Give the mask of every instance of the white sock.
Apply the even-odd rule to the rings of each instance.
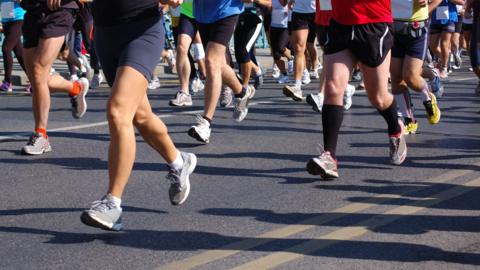
[[[177,171],[179,171],[181,170],[183,166],[183,162],[184,162],[180,152],[177,149],[177,154],[175,160],[171,163],[167,165],[171,166],[169,167]]]
[[[121,208],[121,204],[122,200],[121,199],[110,194],[108,194],[113,201],[117,207],[117,208]]]
[[[295,87],[298,87],[296,88],[301,89],[302,81],[300,80],[296,80],[295,83]]]

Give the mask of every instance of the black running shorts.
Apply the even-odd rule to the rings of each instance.
[[[348,50],[362,63],[369,67],[377,67],[384,61],[393,44],[393,37],[391,31],[392,26],[391,23],[373,23],[358,25],[343,25],[338,23],[332,19],[327,34],[327,41],[324,48],[325,55],[328,55],[340,52],[344,50]]]
[[[198,24],[201,37],[204,48],[206,49],[208,42],[215,42],[223,45],[228,48],[228,45],[235,29],[236,23],[237,25],[238,15],[234,15],[227,17],[215,22],[207,24],[199,23]]]

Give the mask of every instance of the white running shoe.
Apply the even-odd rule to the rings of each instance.
[[[148,85],[148,89],[152,90],[157,89],[160,87],[160,81],[158,77],[154,77],[149,83]]]
[[[343,98],[344,104],[343,106],[345,111],[349,110],[352,105],[352,97],[354,94],[356,89],[354,85],[348,84],[344,93],[344,97]]]
[[[205,86],[201,79],[199,77],[195,77],[192,81],[190,86],[191,88],[193,93],[196,93],[200,91],[204,90]]]
[[[181,91],[177,92],[174,98],[170,100],[169,106],[192,106],[192,98],[190,94],[186,94]]]
[[[200,115],[196,115],[196,125],[194,125],[188,130],[188,134],[189,136],[194,138],[199,141],[205,143],[209,143],[209,139],[211,132],[210,123]]]
[[[103,81],[103,79],[104,79],[102,74],[100,73],[96,74],[94,74],[90,85],[90,89],[95,89],[99,87]]]
[[[281,75],[281,74],[280,70],[276,64],[274,64],[272,68],[272,76],[274,79],[278,79]]]
[[[305,85],[309,84],[311,82],[310,75],[309,71],[306,68],[303,72],[302,79],[302,84]]]
[[[286,85],[283,89],[283,94],[286,96],[291,98],[295,101],[299,101],[303,100],[303,96],[301,88],[299,88],[295,86],[290,86]]]

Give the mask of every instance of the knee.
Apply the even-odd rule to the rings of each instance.
[[[297,42],[296,44],[295,42],[294,48],[296,53],[298,54],[302,54],[304,53],[306,48],[305,44],[304,44]]]
[[[111,128],[119,129],[133,125],[132,124],[132,118],[125,111],[120,108],[122,107],[115,103],[110,101],[107,105],[107,119]]]
[[[183,43],[179,43],[177,47],[177,55],[180,56],[186,56],[189,48]]]
[[[392,98],[388,98],[388,95],[384,95],[379,93],[378,94],[371,96],[369,96],[369,99],[372,105],[376,108],[380,110],[383,110],[389,107],[391,104],[393,97]]]
[[[140,128],[146,125],[154,116],[152,111],[150,111],[148,112],[139,110],[139,111],[136,112],[135,115],[133,119],[133,125],[139,128]]]
[[[340,82],[338,79],[333,78],[333,79],[326,81],[325,88],[325,93],[334,98],[339,97],[343,95],[343,90],[345,89],[341,89]]]
[[[214,75],[218,73],[221,67],[220,66],[218,62],[214,58],[210,57],[207,56],[206,60],[205,58],[205,64],[207,69],[207,73],[211,73],[211,75]]]

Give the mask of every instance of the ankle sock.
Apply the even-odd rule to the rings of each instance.
[[[168,164],[170,168],[175,169],[173,170],[180,171],[182,169],[183,165],[184,162],[180,152],[177,149],[177,154],[175,159],[172,163]]]
[[[295,87],[298,87],[296,88],[301,89],[302,81],[300,80],[296,80],[295,83]]]
[[[106,195],[109,196],[113,202],[114,202],[118,209],[119,207],[121,210],[121,202],[122,202],[121,198],[116,197],[111,194]]]
[[[35,132],[41,134],[44,138],[48,138],[47,134],[46,129],[40,128],[35,128]]]
[[[73,82],[73,86],[71,90],[69,91],[69,95],[73,97],[73,96],[77,96],[80,93],[81,89],[80,83],[77,81],[75,82]]]

